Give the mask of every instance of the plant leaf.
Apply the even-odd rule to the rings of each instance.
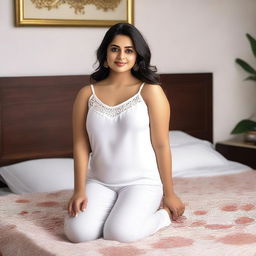
[[[256,81],[256,76],[250,76],[245,79],[243,80],[252,80]]]
[[[231,134],[236,134],[243,133],[248,131],[253,130],[256,128],[256,122],[248,119],[243,119],[245,120],[241,120],[234,128],[231,132]]]
[[[251,48],[254,55],[256,58],[256,39],[252,37],[248,32],[246,35],[250,43]]]
[[[252,74],[256,75],[256,70],[255,70],[248,64],[243,60],[238,58],[235,60],[237,64],[238,64],[246,71]]]

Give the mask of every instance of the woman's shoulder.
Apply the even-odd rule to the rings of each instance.
[[[85,85],[81,88],[80,89],[78,92],[78,96],[79,95],[82,97],[88,97],[90,96],[92,91],[91,90],[91,85],[89,84],[87,85]]]
[[[105,80],[95,81],[92,85],[94,86],[92,87],[97,87],[107,85],[109,85],[109,83],[107,79],[103,79]]]
[[[88,85],[83,85],[85,86],[81,87],[77,93],[75,100],[75,104],[76,103],[82,106],[83,106],[88,103],[89,97],[91,96],[92,92],[90,87],[92,86]]]
[[[143,89],[145,91],[148,93],[157,92],[157,91],[161,91],[162,89],[161,85],[157,84],[155,84],[145,83]]]
[[[145,83],[143,88],[141,92],[141,94],[143,97],[146,103],[148,103],[152,101],[154,101],[154,99],[158,99],[164,96],[164,92],[161,86],[162,85],[157,84],[153,84]]]

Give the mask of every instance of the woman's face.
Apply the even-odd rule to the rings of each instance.
[[[137,54],[134,47],[133,43],[130,37],[125,35],[117,35],[109,45],[107,49],[107,63],[110,69],[116,72],[123,72],[131,70],[134,65],[136,62]]]

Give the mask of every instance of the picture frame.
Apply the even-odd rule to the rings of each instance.
[[[120,22],[126,22],[134,25],[134,0],[110,0],[106,1],[94,0],[86,0],[82,1],[72,0],[51,0],[53,1],[45,0],[15,0],[15,25],[18,26],[77,26],[100,27],[108,27]]]

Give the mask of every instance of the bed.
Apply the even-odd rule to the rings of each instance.
[[[0,256],[25,255],[42,255],[109,256],[122,255],[126,256],[141,255],[153,256],[170,255],[223,255],[256,256],[256,181],[256,172],[249,167],[226,159],[213,149],[212,118],[212,73],[195,73],[193,74],[161,74],[162,86],[170,102],[172,111],[169,136],[173,159],[173,175],[175,191],[186,204],[186,210],[182,218],[156,233],[137,242],[125,243],[100,239],[90,242],[75,244],[71,243],[65,238],[63,230],[63,218],[67,214],[66,205],[72,193],[73,180],[72,137],[71,117],[73,101],[79,89],[89,82],[89,75],[30,77],[0,77],[1,110],[0,115],[1,150],[0,159],[1,190],[0,203]]]

